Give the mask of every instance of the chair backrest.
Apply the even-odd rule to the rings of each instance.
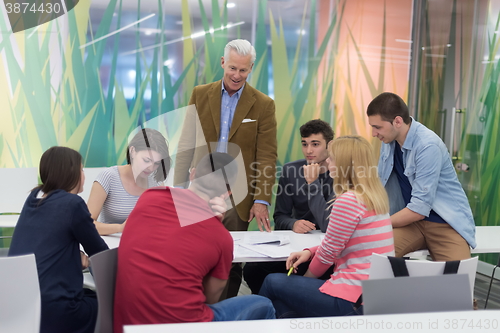
[[[473,309],[473,299],[468,290],[469,286],[469,277],[465,274],[444,274],[446,275],[422,276],[403,276],[394,278],[382,279],[370,279],[362,281],[363,295],[363,311],[365,315],[391,314],[408,313],[431,312],[454,311],[468,311]]]
[[[80,193],[79,194],[84,200],[87,203],[90,195],[91,189],[95,180],[100,173],[104,170],[108,168],[106,167],[92,167],[88,168],[84,168],[85,180],[84,186],[84,190]]]
[[[409,276],[413,277],[420,276],[429,276],[442,275],[444,271],[445,262],[440,262],[421,260],[406,260],[406,266],[408,270]],[[369,275],[369,279],[395,278],[389,261],[386,255],[372,254]],[[478,257],[473,257],[473,258],[462,260],[459,267],[457,274],[467,274],[469,277],[470,291],[472,296],[473,294],[478,261]]]
[[[95,331],[95,333],[108,333],[113,332],[113,312],[114,296],[116,277],[118,248],[114,248],[96,254],[90,257],[90,262],[95,284],[98,302],[98,313]]]
[[[29,194],[30,190],[37,186],[38,182],[38,168],[32,167],[34,168],[0,168],[0,184],[2,184],[2,191],[0,191],[0,213],[20,213],[25,202]]]
[[[34,254],[21,256],[0,258],[0,332],[4,333],[31,332],[38,333],[40,329],[41,303],[40,292],[36,263]]]
[[[391,258],[394,263],[394,270],[387,256],[372,254],[369,279],[362,281],[363,292],[364,314],[387,314],[404,313],[472,310],[474,283],[478,258],[472,258],[460,261],[458,269],[456,263],[436,262],[421,260],[408,260],[398,261],[402,258]],[[447,265],[447,274],[443,274]]]

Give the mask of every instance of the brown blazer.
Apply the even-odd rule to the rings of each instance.
[[[241,203],[236,206],[240,219],[247,221],[249,217],[249,212],[255,200],[264,200],[271,203],[272,190],[275,180],[275,170],[277,155],[277,141],[276,137],[277,129],[275,114],[275,103],[271,98],[252,87],[247,82],[236,107],[229,135],[228,153],[235,156],[232,144],[239,146],[244,161],[248,194]],[[200,158],[208,152],[207,142],[211,151],[215,151],[220,132],[221,102],[222,80],[216,82],[195,87],[191,96],[187,113],[184,123],[174,169],[174,185],[185,185],[189,177],[189,169],[197,164]],[[202,148],[192,149],[195,145],[204,147]],[[199,118],[198,124],[195,116],[196,112]]]

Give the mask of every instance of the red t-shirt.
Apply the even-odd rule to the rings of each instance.
[[[202,281],[208,275],[220,279],[228,279],[233,255],[233,239],[218,218],[214,217],[207,203],[190,190],[164,187],[147,190],[142,194],[129,217],[120,242],[118,253],[118,266],[115,293],[114,318],[114,333],[122,333],[123,325],[136,324],[173,323],[188,322],[206,322],[213,320],[213,313],[206,303]]]

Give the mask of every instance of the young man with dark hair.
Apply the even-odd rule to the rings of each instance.
[[[443,141],[433,132],[410,116],[407,106],[398,95],[386,92],[379,95],[368,105],[367,114],[372,130],[372,136],[379,138],[382,142],[378,169],[380,178],[389,195],[396,256],[401,257],[410,252],[422,249],[428,249],[432,258],[437,261],[460,260],[470,257],[470,246],[475,247],[475,225],[467,197],[458,179],[447,149]]]
[[[305,158],[285,164],[283,167],[276,196],[276,205],[273,217],[276,230],[292,230],[298,233],[305,233],[312,230],[319,229],[326,233],[329,211],[326,203],[333,198],[333,181],[329,174],[326,161],[328,157],[327,145],[333,139],[334,133],[329,124],[319,119],[315,119],[308,122],[300,127],[302,151]]]
[[[326,232],[330,210],[328,203],[333,197],[333,180],[329,175],[326,160],[328,156],[327,144],[334,138],[333,130],[329,124],[319,119],[315,119],[308,122],[300,127],[302,149],[305,159],[294,161],[284,165],[279,180],[278,190],[276,194],[276,203],[274,214],[275,230],[292,230],[297,233],[306,233],[312,230],[319,230]],[[267,263],[247,263],[244,268],[244,278],[253,293],[257,295],[265,278],[269,273],[286,272],[285,262],[271,262]],[[306,268],[299,271],[305,274]],[[331,272],[326,272],[327,278]]]
[[[115,293],[114,320],[114,330],[118,333],[122,332],[123,325],[140,324],[197,322],[263,319],[274,318],[274,309],[268,299],[254,295],[236,297],[217,303],[228,279],[233,257],[233,239],[222,223],[224,203],[223,197],[227,197],[228,191],[237,175],[236,162],[226,153],[212,153],[201,159],[196,168],[191,170],[190,177],[191,183],[188,189],[161,187],[150,189],[143,193],[129,217],[120,242]]]

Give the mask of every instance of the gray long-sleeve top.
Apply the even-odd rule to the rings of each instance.
[[[275,230],[291,230],[295,221],[303,219],[315,223],[317,229],[326,232],[330,210],[328,202],[334,197],[333,186],[333,180],[329,175],[328,171],[322,174],[311,184],[307,184],[304,178],[303,171],[303,166],[307,163],[305,159],[289,162],[283,166],[276,197],[276,204],[274,214]]]

